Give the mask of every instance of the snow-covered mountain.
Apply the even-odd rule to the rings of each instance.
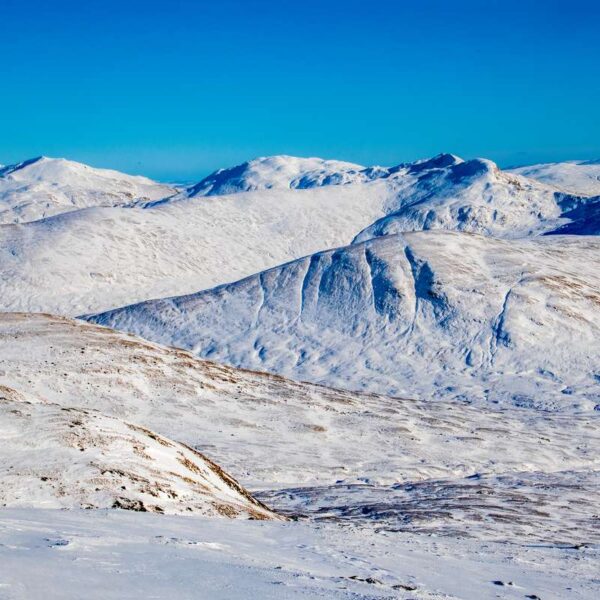
[[[46,311],[72,315],[101,310],[154,297],[192,292],[237,279],[320,250],[349,243],[357,233],[384,214],[390,191],[384,182],[375,182],[369,189],[361,185],[335,186],[304,190],[268,190],[208,198],[185,198],[175,201],[160,202],[149,208],[93,208],[76,211],[25,224],[0,226],[0,310]]]
[[[235,167],[218,171],[184,192],[180,196],[217,195],[269,189],[303,189],[324,186],[362,184],[381,179],[386,180],[389,198],[385,208],[385,215],[358,235],[357,240],[362,241],[370,237],[415,230],[444,229],[474,232],[502,237],[521,237],[549,232],[567,222],[566,212],[585,206],[587,200],[579,196],[577,191],[568,192],[551,180],[541,183],[520,175],[501,171],[493,162],[483,159],[464,160],[452,154],[441,154],[432,158],[390,167],[368,167],[313,158],[307,159],[285,156],[278,156],[256,159]],[[588,176],[587,170],[598,167],[581,163],[563,163],[576,169],[581,168],[580,179]],[[585,191],[580,196],[595,195]],[[369,186],[363,188],[368,196]]]
[[[377,236],[400,231],[438,229],[461,230],[511,238],[552,232],[575,233],[596,233],[598,229],[588,215],[596,210],[597,199],[572,196],[516,175],[501,172],[487,160],[464,161],[448,154],[389,169],[379,169],[379,176],[369,182],[344,185],[321,185],[306,189],[263,189],[207,198],[179,194],[165,200],[122,207],[84,209],[22,225],[0,227],[0,309],[55,312],[72,315],[103,310],[148,299],[189,293],[230,282],[309,254]],[[298,159],[278,157],[278,161],[297,169]]]
[[[554,236],[522,240],[504,240],[464,233],[433,231],[389,236],[309,256],[234,283],[192,295],[142,303],[88,317],[90,321],[131,332],[150,340],[191,350],[201,357],[333,386],[391,394],[509,402],[555,408],[576,405],[589,410],[600,402],[600,329],[600,239],[596,237]]]
[[[493,162],[484,159],[462,160],[447,154],[448,159],[441,163],[443,156],[399,168],[389,179],[389,185],[394,188],[394,200],[387,206],[386,215],[372,224],[355,237],[355,241],[363,241],[372,237],[411,231],[439,229],[468,232],[503,238],[520,238],[553,232],[565,224],[575,221],[574,229],[581,227],[581,216],[576,214],[598,199],[582,197],[562,192],[553,187],[516,175],[501,171]]]
[[[281,155],[257,158],[233,167],[218,170],[188,189],[185,193],[190,196],[212,196],[258,190],[277,189],[303,189],[329,185],[340,185],[365,182],[387,174],[388,169],[377,167],[366,168],[356,164],[334,160],[326,160],[319,158],[304,158]]]
[[[278,517],[254,499],[216,465],[191,448],[171,441],[145,428],[103,415],[95,411],[41,402],[36,398],[5,386],[0,386],[0,427],[2,442],[0,446],[0,507],[82,508],[114,508],[165,513],[193,513],[215,517],[269,519]]]
[[[10,398],[7,417],[0,418],[1,494],[19,489],[28,494],[65,481],[64,494],[99,507],[98,478],[115,506],[126,506],[120,498],[143,501],[145,507],[178,512],[176,498],[170,504],[160,491],[148,499],[144,482],[183,492],[178,474],[185,470],[179,451],[202,470],[207,464],[172,440],[179,440],[217,461],[277,510],[302,515],[299,522],[233,520],[135,513],[131,511],[59,511],[5,508],[0,513],[0,578],[4,590],[17,597],[67,597],[120,597],[125,589],[139,595],[220,597],[411,598],[425,600],[494,598],[503,589],[516,598],[524,595],[548,597],[567,587],[580,598],[593,598],[597,583],[597,549],[598,413],[571,406],[560,412],[440,400],[390,398],[325,388],[197,360],[188,352],[159,346],[112,330],[49,315],[4,314],[0,316],[0,381],[3,391],[27,390],[26,398]],[[107,484],[108,473],[89,479],[91,486],[77,487],[97,467],[86,462],[90,458],[119,471]],[[242,506],[217,490],[218,501],[254,518],[255,504]],[[69,505],[70,500],[48,494],[48,506]],[[195,496],[195,508],[205,511],[209,506]],[[75,442],[76,448],[64,448],[63,440]],[[23,495],[9,503],[26,505]],[[205,489],[207,504],[215,500]]]
[[[516,168],[510,171],[524,176],[556,187],[568,193],[580,195],[600,196],[600,160],[590,160],[588,161],[570,161],[555,163],[538,164]]]
[[[171,186],[155,182],[145,177],[128,175],[112,170],[92,168],[84,164],[63,159],[39,157],[13,165],[0,168],[0,223],[14,223],[31,221],[70,211],[93,206],[112,206],[125,205],[137,201],[157,200],[175,194],[177,190]]]

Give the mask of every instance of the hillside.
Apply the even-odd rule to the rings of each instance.
[[[467,232],[502,238],[523,238],[552,232],[565,224],[582,218],[575,211],[584,209],[593,199],[565,193],[552,187],[521,176],[501,171],[493,162],[483,159],[464,161],[455,158],[441,163],[434,159],[401,168],[389,180],[394,189],[394,201],[388,205],[385,216],[376,221],[355,237],[355,241],[364,241],[373,237],[412,231],[433,230],[438,229]]]
[[[92,206],[113,206],[126,205],[138,201],[156,200],[173,195],[176,191],[175,187],[155,182],[145,177],[127,175],[113,170],[93,168],[87,165],[69,160],[44,157],[39,157],[13,165],[0,167],[0,223],[14,223],[31,221]]]
[[[440,400],[394,398],[330,389],[198,360],[185,351],[160,346],[108,329],[50,315],[4,314],[0,316],[0,380],[9,414],[0,413],[3,492],[13,505],[32,506],[31,490],[51,506],[112,506],[123,498],[144,502],[145,509],[177,512],[191,506],[185,517],[122,511],[62,511],[4,508],[0,515],[0,576],[3,588],[19,599],[42,593],[64,597],[65,572],[69,579],[67,597],[79,598],[82,581],[106,598],[119,597],[124,589],[167,596],[176,577],[178,594],[192,598],[201,593],[224,598],[235,596],[340,598],[493,599],[501,586],[513,597],[554,593],[568,588],[575,598],[594,597],[598,537],[595,513],[598,465],[598,413],[567,406],[558,412]],[[301,518],[299,522],[262,522],[194,517],[233,505],[239,516],[256,518],[256,504],[242,505],[222,488],[191,497],[180,452],[202,471],[208,466],[201,456],[170,440],[179,440],[219,463],[276,510]],[[118,472],[97,477],[98,464]],[[66,494],[48,494],[53,485]],[[99,479],[107,494],[95,490]],[[28,390],[19,399],[12,390]]]
[[[591,196],[600,196],[600,161],[591,161],[570,161],[540,164],[525,166],[513,169],[510,171],[553,186],[567,193]]]
[[[468,478],[477,473],[492,475],[528,472],[533,477],[565,471],[581,472],[582,491],[586,472],[598,468],[598,456],[591,450],[598,443],[597,412],[569,406],[558,412],[490,405],[479,407],[468,401],[394,398],[330,389],[198,360],[186,352],[153,344],[131,336],[89,324],[46,315],[0,314],[0,385],[24,391],[46,402],[138,424],[168,439],[183,442],[211,458],[253,491],[322,485],[321,494],[309,503],[317,507],[332,494],[362,503],[369,493],[359,496],[337,484],[371,483],[373,494],[381,494],[380,487],[429,481],[442,487],[469,483]]]
[[[192,198],[160,203],[148,208],[92,208],[75,211],[31,223],[0,226],[0,310],[46,311],[72,315],[101,310],[154,297],[191,292],[241,278],[256,272],[325,248],[349,243],[357,232],[385,213],[388,190],[385,185],[375,185],[366,190],[359,186],[337,186],[307,190],[273,190],[207,198]]]
[[[469,234],[439,231],[407,233],[312,255],[229,285],[191,295],[147,302],[88,317],[90,321],[130,332],[150,340],[187,349],[201,357],[324,384],[388,394],[553,407],[578,406],[590,411],[600,400],[597,366],[600,355],[598,323],[600,319],[600,241],[597,237],[557,236],[507,241]]]
[[[464,162],[452,155],[443,155],[386,170],[371,182],[342,185],[320,185],[306,189],[265,189],[207,198],[180,194],[164,201],[135,203],[135,207],[106,207],[77,210],[30,223],[0,226],[0,310],[46,311],[72,315],[100,311],[153,298],[191,293],[236,280],[319,251],[399,231],[438,229],[461,230],[508,238],[523,237],[559,231],[565,233],[595,233],[597,228],[588,216],[596,210],[597,199],[569,196],[545,185],[499,171],[491,162],[481,160]],[[293,165],[299,159],[285,159]]]
[[[197,514],[214,517],[269,519],[278,517],[254,499],[216,465],[192,449],[171,441],[148,430],[90,410],[45,403],[5,386],[0,386],[0,430],[3,434],[0,449],[0,507],[55,508],[118,508],[146,512]]]

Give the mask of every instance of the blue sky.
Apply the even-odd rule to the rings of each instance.
[[[391,164],[448,151],[467,157],[486,156],[503,165],[574,158],[600,158],[600,1],[451,1],[353,0],[243,1],[63,0],[0,0],[0,164],[14,162],[36,155],[60,156],[164,179],[197,179],[214,169],[257,156],[282,153],[344,159],[369,164]]]

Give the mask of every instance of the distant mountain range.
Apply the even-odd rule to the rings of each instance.
[[[71,189],[76,203],[61,206],[65,213],[13,227],[0,228],[0,309],[46,311],[74,315],[98,311],[158,297],[191,293],[245,277],[306,255],[378,236],[414,230],[442,229],[511,238],[556,232],[596,234],[599,225],[597,197],[577,196],[521,176],[500,171],[493,163],[483,160],[464,161],[449,153],[429,159],[390,168],[366,168],[334,161],[280,157],[257,160],[213,175],[194,187],[180,192],[145,180],[133,189],[127,176],[90,169],[82,165],[44,159],[4,169],[0,182],[7,221],[20,219],[11,190],[17,174],[43,189]],[[223,196],[202,197],[220,190],[239,191]],[[164,198],[144,201],[143,196],[171,194]],[[26,203],[31,210],[42,207],[35,202]],[[106,189],[115,193],[107,200]],[[79,203],[90,208],[77,209]]]
[[[41,554],[70,573],[75,566],[112,582],[115,571],[132,572],[131,553],[144,557],[135,593],[157,595],[146,574],[177,563],[177,571],[165,569],[166,590],[178,598],[181,580],[219,582],[228,598],[232,576],[246,584],[249,564],[269,584],[264,597],[288,597],[291,589],[321,598],[410,598],[561,597],[570,593],[592,599],[597,586],[600,386],[600,165],[588,160],[500,170],[491,160],[442,155],[389,167],[283,156],[261,158],[217,172],[189,187],[172,186],[58,159],[40,158],[0,169],[0,496],[1,564],[19,565],[28,557],[43,583],[48,570],[38,569]],[[29,598],[16,570],[7,593]],[[106,509],[172,514],[168,516],[108,513]],[[225,519],[271,521],[267,523],[229,523]],[[79,509],[66,518],[54,509]]]

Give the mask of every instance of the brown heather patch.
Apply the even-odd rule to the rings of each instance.
[[[130,424],[128,422],[127,426],[132,430],[143,434],[157,442],[161,445],[167,447],[173,447],[174,445],[170,442],[164,438],[153,432],[152,431],[141,426]]]

